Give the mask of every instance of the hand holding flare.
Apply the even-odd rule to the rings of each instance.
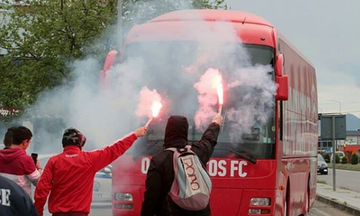
[[[152,116],[145,125],[146,129],[150,123],[153,119],[153,118],[157,117],[162,107],[162,104],[158,101],[154,101],[152,104],[151,111],[152,109]]]

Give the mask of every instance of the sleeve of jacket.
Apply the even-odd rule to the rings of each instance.
[[[144,196],[144,202],[142,203],[141,216],[154,216],[155,214],[155,207],[158,206],[158,205],[162,183],[162,181],[161,174],[156,165],[155,161],[152,158],[149,169],[147,173],[146,186],[146,190]]]
[[[35,189],[35,197],[34,195],[35,202],[34,204],[37,211],[40,216],[44,215],[43,214],[44,206],[45,204],[50,191],[52,189],[53,171],[51,171],[55,168],[53,164],[52,158],[50,158],[44,169],[44,170],[37,185]]]
[[[219,125],[215,123],[211,123],[202,136],[201,140],[197,143],[193,144],[192,148],[194,151],[198,156],[203,163],[206,164],[209,160],[213,152],[214,148],[217,143],[217,139],[220,131],[220,127]]]
[[[90,153],[94,162],[94,166],[95,171],[97,171],[104,167],[112,162],[120,156],[125,153],[126,149],[127,151],[137,139],[137,137],[134,132],[129,134],[122,139],[117,140],[115,143],[100,150],[98,150],[91,152]]]
[[[25,173],[26,175],[34,186],[36,186],[41,175],[39,171],[36,168],[32,158],[29,156],[27,156],[23,162],[24,164],[25,169]]]

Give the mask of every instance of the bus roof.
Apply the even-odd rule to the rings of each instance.
[[[156,17],[149,22],[184,21],[222,21],[246,24],[244,23],[251,24],[265,25],[273,28],[273,25],[267,20],[263,18],[253,14],[246,12],[239,11],[223,10],[179,10],[175,11]]]
[[[264,19],[251,13],[235,11],[217,10],[182,10],[168,13],[155,18],[144,24],[134,26],[130,31],[126,40],[126,44],[134,42],[149,41],[209,41],[238,42],[276,47],[273,36],[274,32],[274,28],[271,23]],[[213,37],[214,32],[217,36]]]

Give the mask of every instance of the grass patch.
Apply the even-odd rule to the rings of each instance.
[[[354,164],[342,164],[338,163],[340,164],[335,164],[336,169],[342,169],[347,170],[360,171],[360,164],[352,165]],[[332,169],[333,165],[332,163],[328,163],[328,168],[331,169]]]
[[[324,180],[317,180],[317,183],[326,184],[328,183]]]
[[[346,190],[351,190],[347,187],[345,186],[341,186],[338,188]]]

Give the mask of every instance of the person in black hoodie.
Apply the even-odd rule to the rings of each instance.
[[[30,197],[21,187],[11,180],[4,177],[0,176],[0,192],[1,190],[0,196],[0,215],[13,216],[38,216],[37,212]]]
[[[191,211],[183,209],[174,203],[168,193],[170,190],[174,179],[173,158],[173,152],[171,151],[164,150],[151,159],[150,166],[147,174],[146,185],[146,190],[144,196],[144,202],[142,203],[141,216],[185,216],[207,216],[211,215],[210,206],[208,205],[205,209],[197,211]],[[205,131],[200,141],[192,145],[191,150],[196,153],[200,160],[204,166],[209,160],[215,147],[220,129],[220,125],[222,125],[223,119],[220,115],[217,115]],[[184,148],[188,143],[188,122],[186,117],[180,116],[171,116],[168,120],[165,131],[164,149],[172,147],[177,148]]]

